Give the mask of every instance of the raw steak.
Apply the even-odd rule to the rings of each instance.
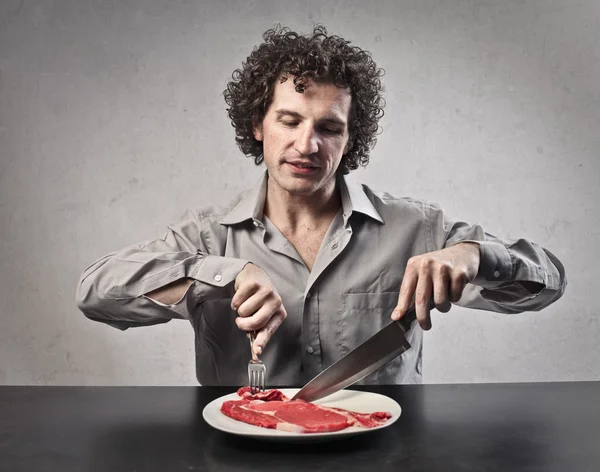
[[[366,428],[372,428],[384,424],[392,415],[387,412],[378,412],[367,414],[354,412],[338,408],[331,408],[299,400],[292,401],[280,391],[275,389],[253,395],[249,391],[249,387],[242,387],[237,392],[241,400],[232,400],[224,402],[221,408],[222,413],[236,420],[257,426],[299,433],[313,433],[338,431],[352,426]]]

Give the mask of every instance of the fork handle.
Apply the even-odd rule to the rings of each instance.
[[[257,332],[256,331],[252,331],[248,333],[248,336],[250,341],[251,355],[253,360],[258,360],[258,358],[253,348],[253,344],[256,338],[257,334]]]

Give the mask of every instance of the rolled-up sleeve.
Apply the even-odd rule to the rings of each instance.
[[[502,240],[487,232],[480,225],[473,225],[447,217],[438,205],[430,204],[425,208],[431,225],[432,240],[438,247],[431,250],[444,248],[463,242],[477,243],[480,248],[480,266],[476,278],[466,287],[462,299],[456,304],[473,308],[509,313],[517,313],[525,311],[539,311],[557,300],[563,295],[567,282],[564,266],[555,255],[535,242],[523,238]]]
[[[127,247],[119,251],[110,253],[96,261],[83,271],[77,287],[77,306],[88,318],[121,329],[137,326],[145,326],[163,323],[175,318],[188,319],[200,303],[213,298],[224,298],[233,295],[233,282],[248,261],[235,258],[220,256],[219,248],[224,247],[226,232],[212,231],[200,215],[188,210],[179,223],[168,227],[166,234],[160,239]],[[194,280],[182,298],[174,304],[167,306],[144,295],[183,278]]]

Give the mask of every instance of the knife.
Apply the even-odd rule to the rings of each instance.
[[[374,335],[312,379],[293,396],[292,400],[302,400],[310,402],[320,399],[351,385],[380,368],[404,352],[411,347],[405,336],[417,315],[413,306],[399,321],[393,321]]]

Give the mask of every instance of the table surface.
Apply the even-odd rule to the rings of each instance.
[[[68,472],[73,471],[239,471],[243,470],[316,472],[333,470],[420,471],[600,471],[600,382],[559,383],[380,386],[355,388],[387,395],[395,400],[404,408],[400,419],[388,428],[358,436],[321,444],[282,444],[232,436],[212,428],[202,419],[202,409],[212,400],[235,390],[231,388],[197,387],[74,387],[0,386],[0,471]]]

